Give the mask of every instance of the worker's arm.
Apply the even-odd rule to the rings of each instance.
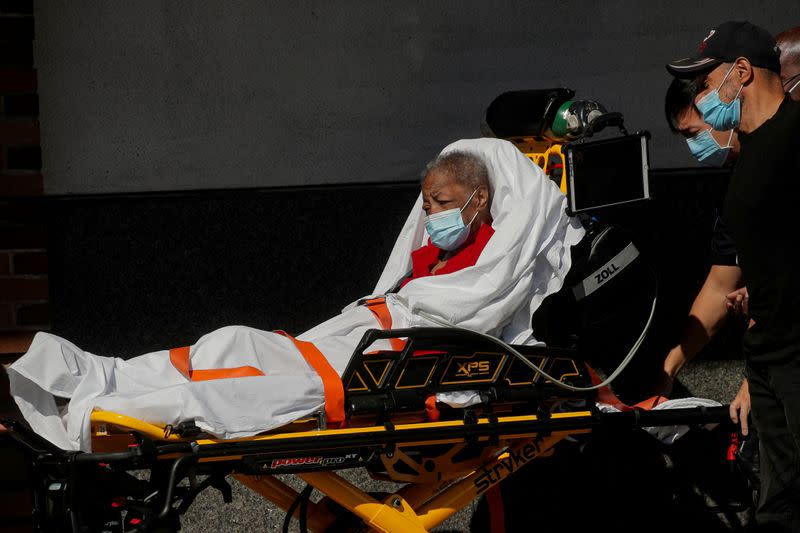
[[[709,341],[724,323],[728,315],[728,303],[727,296],[741,286],[743,279],[741,270],[738,266],[713,265],[710,270],[705,282],[693,303],[682,335],[679,343],[670,350],[664,361],[662,375],[658,384],[658,393],[666,395],[671,391],[672,381],[679,372]]]

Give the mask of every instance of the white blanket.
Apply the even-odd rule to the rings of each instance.
[[[266,375],[191,382],[172,366],[167,349],[124,360],[87,353],[65,339],[39,332],[27,354],[8,368],[12,394],[33,429],[61,448],[90,450],[90,413],[96,409],[114,411],[163,426],[193,419],[200,428],[222,438],[244,437],[274,428],[319,411],[324,405],[323,383],[289,339],[274,333],[234,325],[207,334],[190,347],[191,366],[195,369],[229,368],[248,365],[260,369]],[[395,328],[436,325],[418,314],[422,311],[456,325],[501,336],[505,340],[517,343],[533,342],[530,327],[532,315],[546,296],[559,290],[571,265],[569,249],[585,235],[578,221],[565,214],[566,200],[554,183],[510,143],[495,139],[460,140],[443,151],[462,150],[479,154],[487,164],[494,191],[491,209],[494,233],[475,265],[451,274],[415,279],[386,300]],[[341,376],[355,348],[366,330],[380,327],[370,310],[353,304],[338,315],[297,337],[314,343]],[[410,252],[427,242],[420,196],[415,203],[374,292],[381,295],[411,269]],[[70,400],[59,407],[55,397]]]

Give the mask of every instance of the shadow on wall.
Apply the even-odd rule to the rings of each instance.
[[[49,202],[53,332],[94,353],[128,356],[164,348],[192,344],[203,334],[224,325],[239,324],[268,330],[281,328],[295,335],[339,312],[342,307],[372,290],[396,237],[418,192],[416,185],[352,186],[271,190],[246,190],[128,196],[62,197]]]

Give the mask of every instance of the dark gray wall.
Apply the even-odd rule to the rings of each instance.
[[[478,136],[481,115],[492,98],[505,90],[564,85],[625,114],[630,128],[652,130],[652,165],[659,168],[692,165],[682,142],[668,133],[662,117],[662,97],[669,80],[662,64],[693,49],[712,26],[728,18],[749,19],[775,32],[800,24],[800,4],[795,0],[759,2],[741,0],[636,2],[632,0],[391,2],[357,1],[188,1],[142,0],[135,2],[99,0],[75,2],[44,0],[36,2],[35,61],[39,71],[45,185],[47,193],[106,192],[384,181],[409,178],[444,145],[457,138]]]

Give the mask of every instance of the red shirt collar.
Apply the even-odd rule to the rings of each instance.
[[[483,223],[476,231],[471,233],[466,242],[449,258],[444,266],[436,271],[435,275],[451,273],[475,265],[480,255],[494,232],[490,224]],[[412,252],[412,276],[408,280],[431,275],[431,269],[439,262],[440,258],[445,252],[432,244],[429,239],[428,244]]]

